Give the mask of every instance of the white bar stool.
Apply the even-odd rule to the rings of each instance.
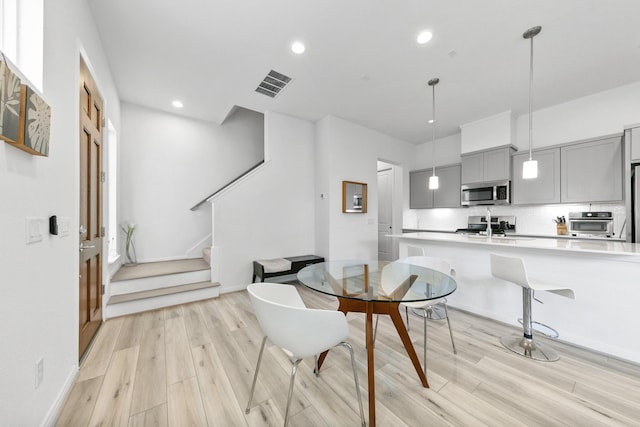
[[[491,272],[493,276],[523,287],[523,336],[515,335],[503,336],[500,340],[505,347],[516,353],[535,360],[544,361],[556,361],[560,358],[555,351],[534,341],[533,334],[532,309],[532,301],[535,297],[534,292],[538,290],[551,292],[568,298],[575,299],[575,295],[573,289],[546,284],[529,282],[524,263],[521,258],[504,256],[491,253]]]

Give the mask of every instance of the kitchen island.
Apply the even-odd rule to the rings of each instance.
[[[619,241],[536,238],[515,236],[493,237],[432,232],[417,232],[391,236],[399,239],[400,257],[407,256],[407,245],[423,247],[426,255],[447,259],[454,269],[458,290],[448,298],[451,306],[520,327],[516,320],[522,317],[522,292],[519,286],[495,278],[491,275],[489,253],[496,253],[524,258],[529,277],[541,282],[557,284],[575,289],[576,300],[541,291],[535,295],[545,304],[533,303],[533,319],[559,330],[561,340],[635,362],[640,364],[640,340],[636,339],[638,319],[637,308],[640,301],[640,245]]]

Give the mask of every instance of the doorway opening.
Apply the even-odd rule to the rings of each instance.
[[[402,167],[383,160],[377,160],[378,219],[378,260],[392,261],[398,258],[398,241],[388,236],[391,234],[401,233],[402,222]]]

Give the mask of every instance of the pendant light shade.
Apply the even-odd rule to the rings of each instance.
[[[439,188],[439,180],[435,173],[435,136],[436,126],[435,93],[435,87],[439,82],[439,78],[434,78],[428,81],[428,85],[432,87],[432,109],[433,113],[432,122],[432,176],[429,178],[428,187],[431,190],[435,190]]]
[[[533,38],[540,33],[541,29],[540,25],[529,29],[523,34],[523,38],[530,40],[530,71],[529,94],[529,160],[524,162],[522,176],[523,179],[533,179],[538,177],[538,162],[532,159],[532,115],[533,93]]]
[[[537,160],[532,160],[530,157],[530,160],[524,162],[523,164],[523,168],[522,175],[523,179],[532,179],[537,178],[538,174],[538,164]]]

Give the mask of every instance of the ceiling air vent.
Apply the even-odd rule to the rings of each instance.
[[[264,78],[255,90],[255,91],[263,94],[270,97],[274,98],[291,82],[292,78],[284,75],[273,70],[271,70]]]

